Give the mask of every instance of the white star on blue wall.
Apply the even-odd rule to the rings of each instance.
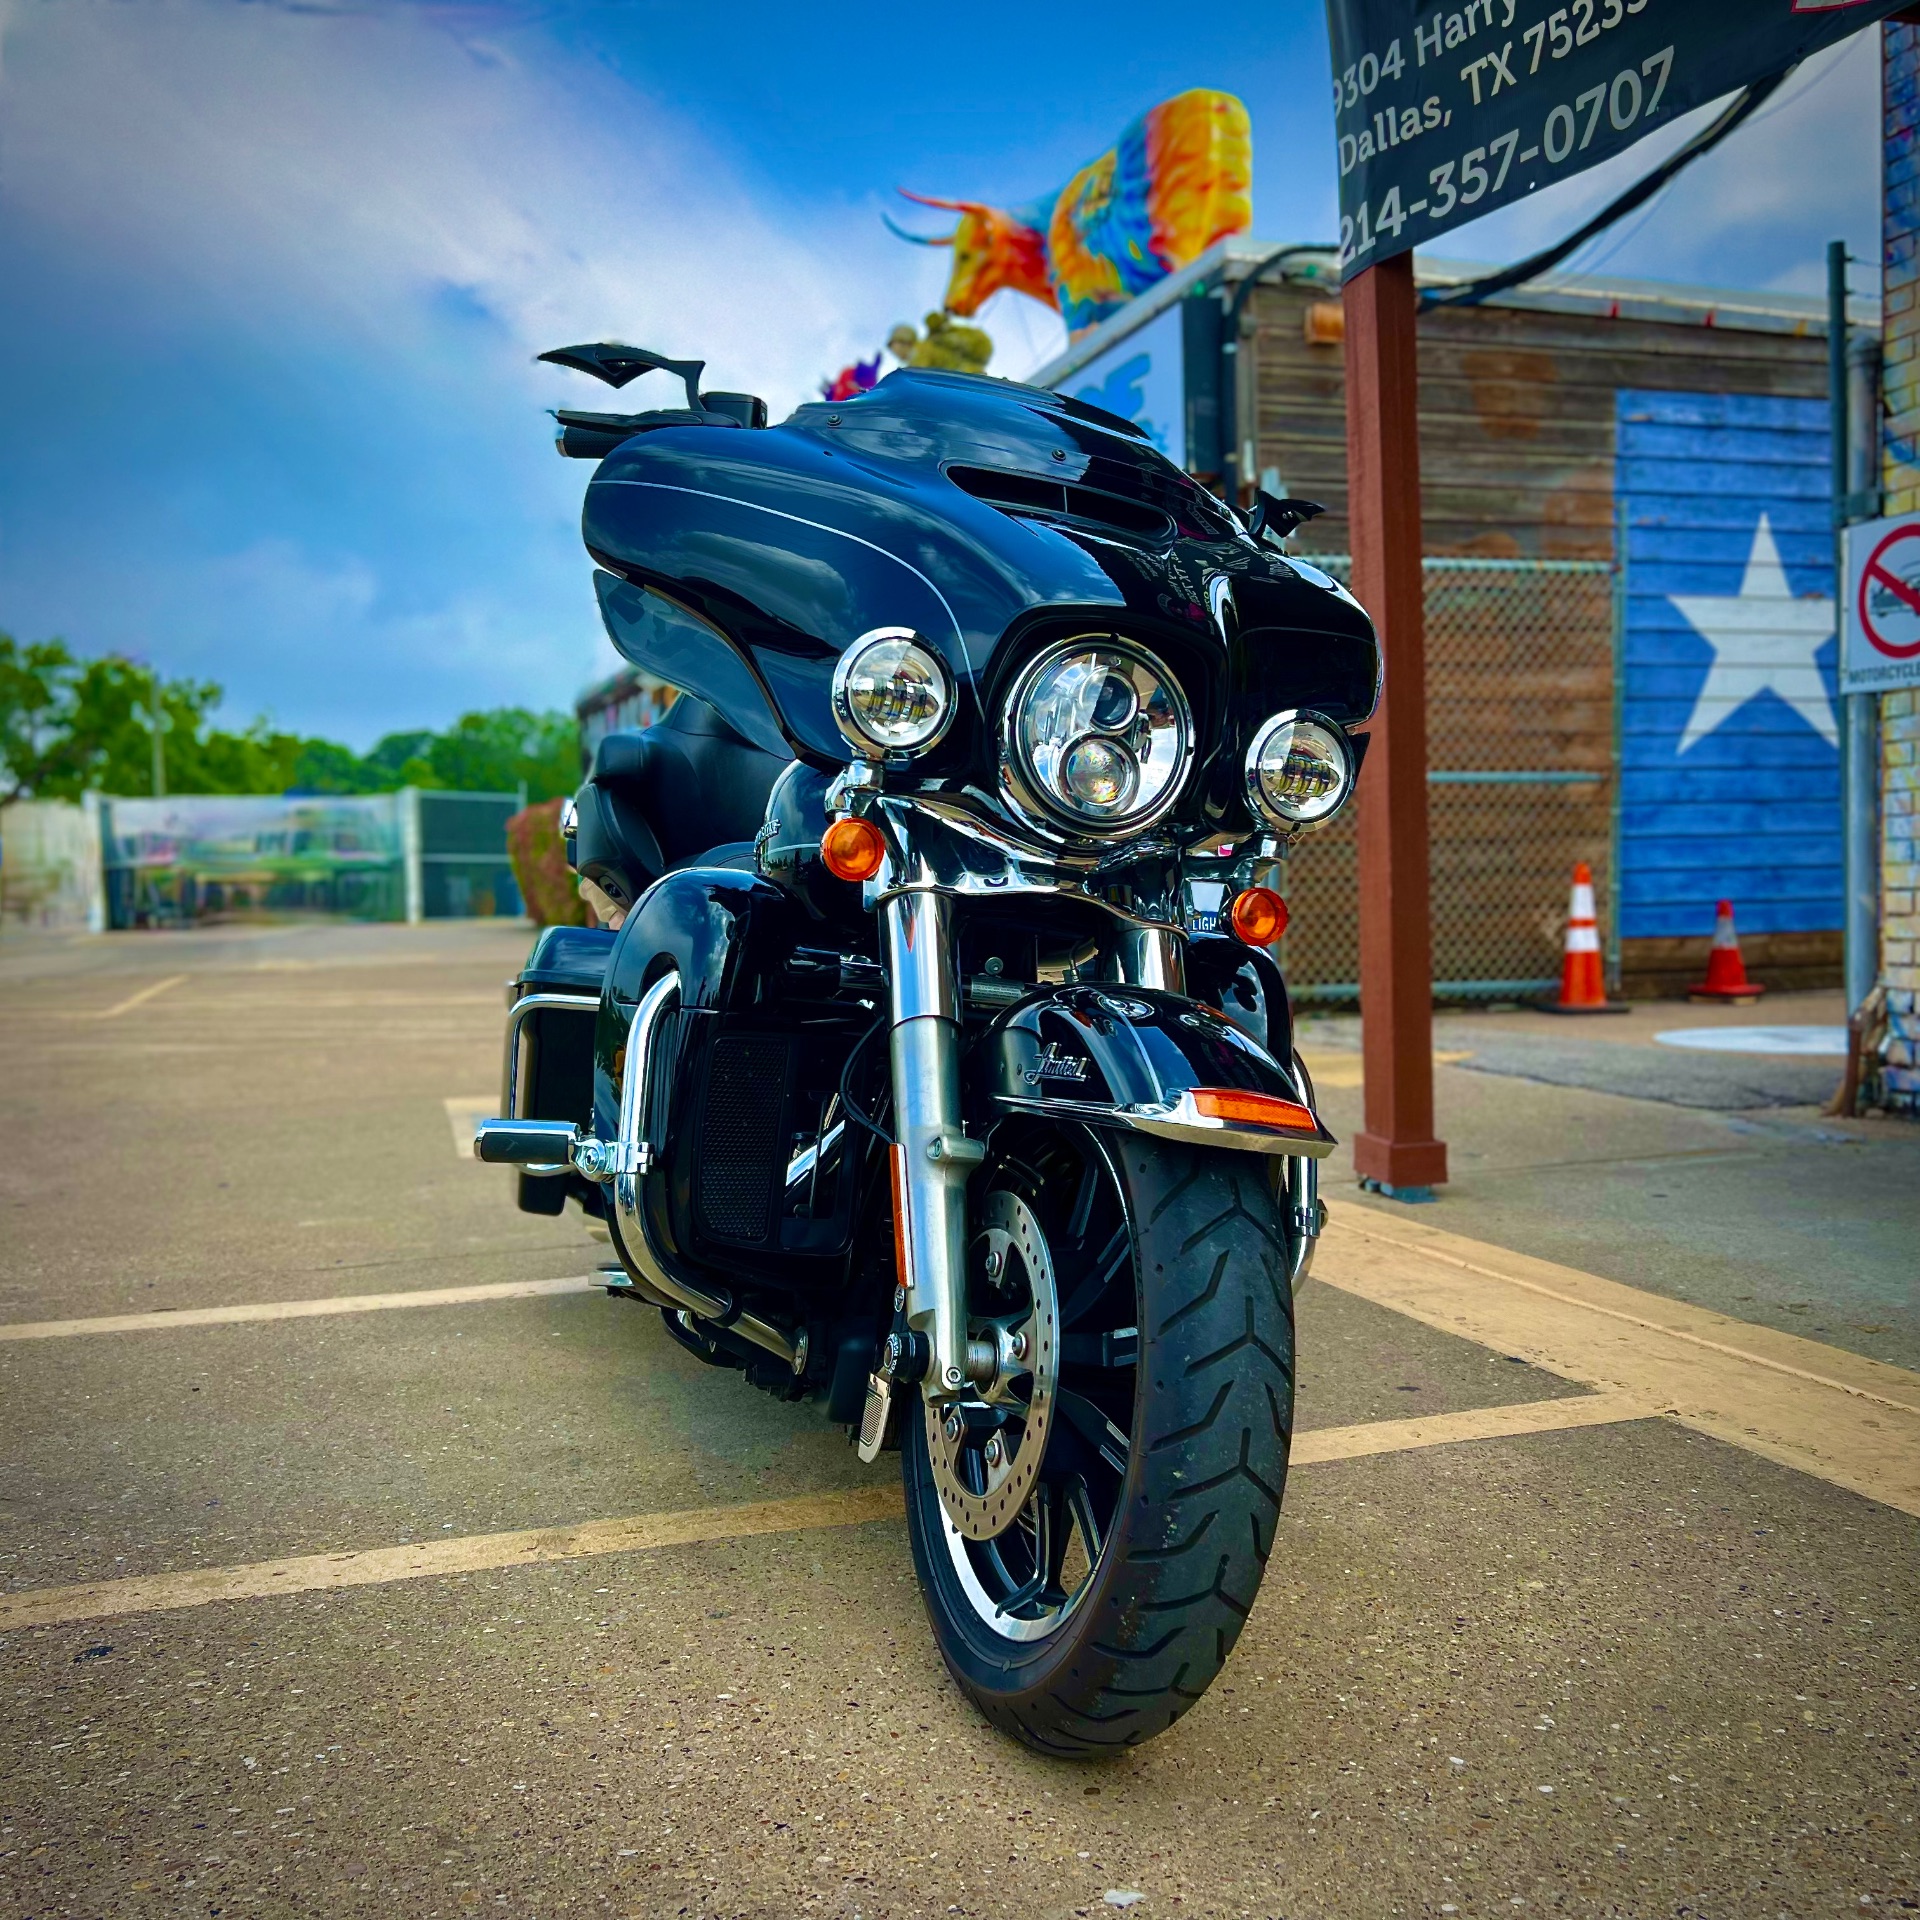
[[[1835,633],[1835,609],[1831,596],[1794,596],[1787,580],[1767,513],[1761,512],[1738,595],[1668,595],[1670,602],[1714,651],[1714,660],[1698,694],[1677,751],[1683,755],[1748,701],[1770,689],[1831,745],[1838,746],[1838,729],[1827,688],[1815,657]]]

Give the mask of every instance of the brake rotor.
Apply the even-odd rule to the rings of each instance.
[[[988,1197],[969,1258],[969,1292],[993,1291],[997,1283],[1010,1297],[1007,1314],[969,1312],[969,1336],[991,1341],[1000,1357],[994,1381],[974,1399],[924,1407],[931,1468],[944,1511],[962,1535],[980,1541],[995,1539],[1014,1523],[1036,1486],[1051,1424],[1058,1371],[1058,1303],[1052,1263],[1040,1223],[1021,1196],[1002,1190]],[[988,1276],[984,1288],[974,1279],[977,1272]]]

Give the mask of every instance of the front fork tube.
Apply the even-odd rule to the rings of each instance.
[[[923,1391],[932,1400],[952,1399],[969,1391],[968,1355],[966,1182],[985,1150],[964,1134],[960,1095],[961,1021],[950,898],[926,890],[894,894],[880,907],[891,996],[890,1052],[894,1111],[895,1227],[907,1325],[928,1340],[928,1364]]]
[[[1121,982],[1185,994],[1184,941],[1170,929],[1147,926],[1124,927],[1114,939],[1110,963]],[[1319,1161],[1307,1156],[1285,1158],[1284,1193],[1292,1236],[1289,1279],[1295,1293],[1309,1276],[1315,1248],[1324,1223],[1324,1210],[1318,1196]],[[1313,1102],[1313,1090],[1296,1055],[1294,1071],[1310,1106]]]
[[[1309,1276],[1315,1250],[1324,1222],[1324,1212],[1318,1197],[1318,1160],[1302,1156],[1289,1156],[1280,1163],[1285,1168],[1285,1191],[1292,1238],[1289,1279],[1292,1291],[1296,1294]]]

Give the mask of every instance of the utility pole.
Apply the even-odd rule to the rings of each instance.
[[[1877,723],[1878,695],[1868,692],[1842,693],[1840,738],[1843,878],[1843,975],[1848,1013],[1856,1011],[1872,990],[1878,975]],[[1873,453],[1877,448],[1854,449],[1851,440],[1854,383],[1846,309],[1848,255],[1843,240],[1828,244],[1828,345],[1836,616],[1845,619],[1845,529],[1852,521],[1873,517],[1878,503],[1867,498],[1872,476],[1855,452]]]
[[[164,797],[166,792],[161,685],[157,665],[149,670],[152,789],[154,798]]]
[[[1414,255],[1408,251],[1353,276],[1344,286],[1349,515],[1355,596],[1377,623],[1385,683],[1357,793],[1364,1119],[1354,1144],[1355,1169],[1365,1186],[1403,1201],[1428,1201],[1447,1176],[1446,1146],[1434,1136],[1430,901],[1424,622]]]

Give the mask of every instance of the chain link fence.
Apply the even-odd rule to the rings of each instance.
[[[1572,867],[1583,859],[1593,870],[1609,974],[1618,973],[1614,925],[1615,671],[1615,580],[1610,562],[1429,556],[1424,562],[1433,956],[1435,994],[1459,999],[1525,997],[1558,985]],[[1329,830],[1302,838],[1288,864],[1290,923],[1281,954],[1296,999],[1334,1003],[1358,998],[1358,805]],[[1351,571],[1347,556],[1302,555],[1345,580]]]

